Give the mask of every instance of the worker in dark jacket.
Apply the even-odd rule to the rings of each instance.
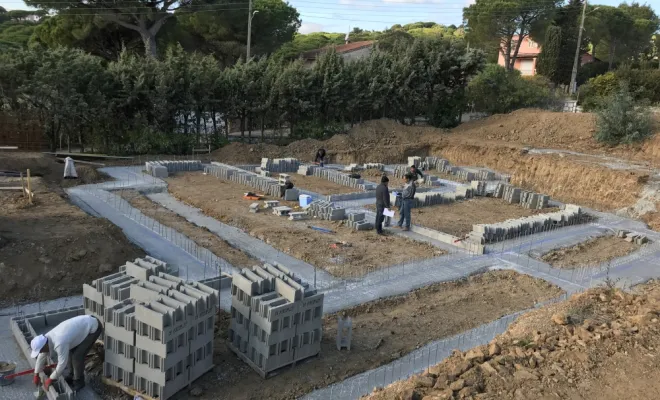
[[[381,183],[377,186],[376,191],[376,207],[377,211],[376,216],[376,230],[378,235],[383,235],[383,231],[382,226],[384,219],[384,208],[391,208],[390,201],[390,197],[388,188],[388,184],[389,180],[387,176],[383,175],[381,178]]]
[[[422,184],[424,179],[424,176],[420,169],[418,168],[414,165],[413,164],[410,168],[410,173],[411,173],[413,177],[413,181],[417,181],[417,184]]]
[[[292,181],[288,178],[285,181],[285,183],[280,185],[280,197],[283,198],[285,197],[286,190],[295,188],[294,187],[294,185]]]
[[[317,152],[315,158],[315,163],[317,163],[322,167],[324,166],[326,154],[326,150],[322,148],[320,148]]]
[[[400,218],[397,225],[405,231],[409,231],[411,226],[411,209],[413,204],[414,198],[416,192],[416,188],[413,175],[411,174],[406,174],[404,178],[405,180],[405,185],[402,192],[402,197],[400,211]],[[404,220],[405,222],[405,228],[404,225]]]

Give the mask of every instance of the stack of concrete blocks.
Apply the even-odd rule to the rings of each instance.
[[[327,220],[332,220],[334,221],[346,219],[346,212],[345,208],[336,207],[334,203],[323,200],[314,200],[309,206],[306,211],[311,217]]]
[[[520,198],[520,203],[522,207],[529,209],[541,209],[546,208],[548,204],[549,196],[529,191],[522,191]]]
[[[548,207],[549,196],[529,191],[525,191],[509,184],[502,183],[498,183],[493,194],[494,197],[498,198],[502,198],[506,201],[513,204],[520,204],[522,207],[530,209],[542,209]]]
[[[262,171],[266,170],[274,173],[295,172],[299,169],[300,163],[297,159],[293,158],[272,159],[266,158],[262,158],[260,167]]]
[[[308,284],[304,283],[286,268],[280,265],[263,264],[234,274],[232,282],[232,294],[231,321],[229,331],[229,348],[264,378],[277,369],[287,366],[319,354],[321,347],[323,306],[324,295],[311,289]]]
[[[422,163],[423,161],[421,157],[415,156],[411,156],[413,157],[408,157],[407,167],[414,165],[419,168],[423,166]]]
[[[352,338],[352,319],[349,317],[344,317],[340,316],[338,319],[337,333],[336,342],[337,350],[342,350],[340,349],[345,348],[350,351]]]
[[[362,166],[363,169],[374,169],[385,172],[385,165],[381,163],[364,163]]]
[[[85,313],[94,315],[104,324],[105,357],[103,371],[104,376],[110,378],[149,396],[165,400],[187,386],[213,367],[213,344],[214,318],[219,305],[218,290],[198,282],[187,282],[175,276],[166,273],[166,264],[150,257],[126,263],[118,273],[94,281],[83,287]],[[226,275],[216,278],[218,286],[226,285]],[[98,310],[104,310],[100,316]]]
[[[65,320],[84,314],[84,310],[82,306],[78,306],[49,311],[17,316],[10,318],[10,328],[17,343],[31,367],[34,368],[36,363],[36,359],[31,357],[30,342],[36,336],[47,332]],[[72,400],[76,399],[76,395],[65,380],[64,377],[61,377],[51,385],[46,393],[46,397],[50,400]],[[41,371],[40,377],[43,383],[48,377]],[[8,399],[11,397],[4,397]]]
[[[491,224],[478,224],[473,226],[473,229],[468,236],[468,240],[480,244],[493,243],[545,231],[559,227],[583,223],[589,219],[587,215],[582,212],[579,206],[573,205],[566,205],[564,209],[557,212],[542,214],[516,219],[507,220],[502,222]]]
[[[324,168],[317,168],[312,171],[314,176],[320,177],[341,185],[351,187],[362,190],[366,191],[371,190],[375,190],[376,186],[375,184],[364,181],[366,180],[352,178],[346,174],[340,172],[335,170]]]
[[[363,170],[363,168],[356,163],[351,163],[353,164],[349,164],[344,167],[343,171],[348,172],[357,172]]]
[[[298,174],[306,176],[313,175],[313,171],[316,169],[321,168],[315,165],[311,165],[307,164],[308,165],[301,165],[298,169]]]
[[[617,237],[622,238],[626,241],[632,243],[634,243],[638,245],[642,245],[648,243],[648,238],[644,235],[639,234],[623,230],[619,230],[617,233]]]
[[[211,166],[205,167],[205,172],[220,179],[230,181],[251,187],[260,192],[275,197],[280,197],[280,187],[277,180],[273,179],[273,178],[261,176],[255,173],[239,169],[235,167],[224,164],[213,162]]]
[[[484,181],[472,181],[471,183],[471,187],[472,191],[475,196],[486,196],[487,192],[486,189],[488,184]]]
[[[265,202],[264,200],[265,207],[268,209],[272,209],[279,206],[280,202],[277,200],[266,200]]]
[[[279,206],[273,208],[273,214],[277,216],[289,216],[289,214],[292,210],[292,208],[287,206]]]
[[[182,160],[180,161],[150,161],[145,163],[145,167],[146,171],[156,177],[167,177],[167,174],[182,171],[198,171],[203,169],[203,166],[200,160]]]
[[[259,203],[252,203],[249,208],[249,212],[254,213],[258,213],[260,209],[259,207]]]
[[[296,221],[300,220],[304,220],[309,219],[309,214],[305,211],[301,212],[290,212],[289,215],[289,220]]]
[[[271,177],[272,175],[272,173],[270,171],[266,170],[261,170],[259,174],[264,177]]]
[[[365,213],[348,213],[347,225],[351,228],[355,229],[357,231],[374,229],[374,224],[367,221]]]

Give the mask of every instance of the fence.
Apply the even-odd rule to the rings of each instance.
[[[0,111],[0,146],[17,146],[22,151],[41,151],[48,148],[48,143],[44,136],[44,132],[43,128],[37,120],[31,119],[19,118]]]

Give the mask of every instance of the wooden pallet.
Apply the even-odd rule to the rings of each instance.
[[[158,400],[138,391],[113,380],[106,377],[102,377],[101,380],[103,384],[117,388],[121,390],[127,394],[133,397],[138,396],[144,400]]]

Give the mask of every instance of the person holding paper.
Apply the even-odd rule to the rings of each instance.
[[[376,191],[376,207],[377,211],[376,216],[376,230],[378,235],[384,235],[382,226],[384,219],[384,213],[385,209],[389,209],[391,207],[390,202],[390,197],[388,188],[388,184],[389,180],[387,176],[383,175],[381,178],[381,183],[377,186]]]

